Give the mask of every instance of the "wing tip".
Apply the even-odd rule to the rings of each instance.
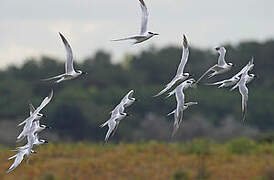
[[[186,49],[188,46],[188,42],[187,38],[185,34],[183,34],[183,45]]]

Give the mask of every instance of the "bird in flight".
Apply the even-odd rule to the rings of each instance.
[[[144,0],[139,0],[139,1],[141,8],[142,12],[141,29],[139,34],[137,35],[125,38],[117,39],[111,41],[117,41],[132,40],[134,41],[133,44],[137,44],[145,41],[153,37],[154,36],[159,35],[158,33],[154,33],[147,30],[148,22],[148,11],[146,6]]]
[[[65,38],[60,32],[59,34],[62,40],[66,50],[67,56],[67,58],[65,64],[65,73],[63,74],[52,77],[46,79],[42,79],[42,81],[48,81],[55,80],[55,83],[59,83],[63,81],[68,80],[74,79],[80,76],[81,75],[87,74],[88,73],[80,70],[75,70],[73,66],[73,55],[71,47],[68,42]]]

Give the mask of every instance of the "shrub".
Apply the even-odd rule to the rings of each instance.
[[[227,145],[228,151],[234,154],[248,154],[252,151],[256,149],[256,144],[252,140],[244,138],[237,138],[239,139],[234,139],[227,143]]]
[[[188,175],[185,171],[181,170],[177,170],[174,174],[173,176],[173,180],[188,180],[189,179]]]
[[[184,148],[184,151],[187,153],[195,154],[200,155],[208,155],[210,152],[210,141],[207,139],[194,139],[194,140],[186,144]]]

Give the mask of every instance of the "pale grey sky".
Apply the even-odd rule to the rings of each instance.
[[[63,33],[69,41],[73,49],[75,58],[78,60],[93,54],[97,49],[104,49],[112,53],[115,60],[120,59],[126,53],[136,53],[152,45],[161,47],[172,44],[180,45],[180,35],[184,33],[187,35],[191,45],[196,47],[207,48],[212,48],[224,43],[237,43],[244,40],[254,40],[263,41],[274,37],[274,0],[231,0],[227,1],[221,0],[145,0],[150,13],[149,20],[149,31],[160,33],[160,36],[136,46],[132,46],[127,43],[110,42],[111,39],[134,35],[139,32],[141,11],[137,0],[44,0],[0,0],[0,67],[5,67],[10,64],[21,64],[23,60],[29,57],[38,57],[42,55],[47,55],[56,57],[62,60],[65,59],[65,51],[61,41],[58,35],[59,31]]]

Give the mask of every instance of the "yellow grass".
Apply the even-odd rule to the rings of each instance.
[[[39,147],[36,151],[39,152],[31,157],[30,164],[26,164],[25,161],[10,174],[4,173],[13,162],[6,159],[14,154],[6,148],[0,148],[0,180],[87,180],[91,179],[134,180],[157,180],[180,179],[206,179],[206,177],[211,180],[259,180],[267,178],[267,173],[274,173],[274,145],[268,144],[256,145],[256,149],[248,153],[244,154],[230,153],[226,144],[209,144],[209,151],[200,153],[190,152],[188,144],[172,143],[168,144],[153,142],[148,143],[126,144],[121,143],[117,145],[87,144],[82,143],[72,144],[50,144]],[[200,142],[191,142],[195,144]]]

